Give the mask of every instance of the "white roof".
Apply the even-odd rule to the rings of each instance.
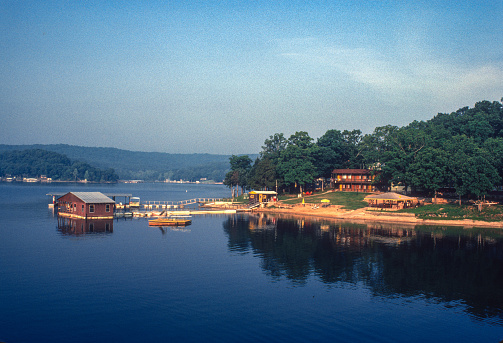
[[[278,194],[274,191],[251,191],[250,194],[261,194],[272,195],[276,195]]]
[[[114,203],[114,201],[100,192],[69,192],[74,195],[78,198],[86,203]]]

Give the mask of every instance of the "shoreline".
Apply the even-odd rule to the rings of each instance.
[[[377,212],[369,211],[365,208],[354,210],[346,210],[338,208],[322,208],[314,209],[306,207],[297,206],[292,208],[259,208],[252,211],[253,212],[290,215],[300,217],[315,217],[320,219],[343,220],[370,222],[394,223],[414,225],[445,226],[454,226],[466,228],[472,228],[476,227],[487,228],[503,228],[503,222],[494,222],[480,221],[468,219],[459,220],[453,219],[454,220],[439,219],[437,220],[416,218],[414,214],[407,213],[385,212]]]

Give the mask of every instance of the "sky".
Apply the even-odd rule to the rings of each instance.
[[[449,113],[483,100],[500,101],[503,96],[503,1],[304,1],[209,1],[18,1],[0,0],[0,144],[64,144],[174,153],[250,154],[259,153],[265,140],[278,132],[288,137],[298,131],[306,131],[315,140],[329,130],[359,130],[370,134],[376,127],[388,125],[404,126],[415,120],[429,120],[438,113]]]

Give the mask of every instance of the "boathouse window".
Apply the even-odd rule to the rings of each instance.
[[[110,204],[106,204],[105,210],[107,211],[105,212],[110,212]]]
[[[94,213],[95,209],[95,207],[92,203],[90,206],[89,204],[89,211],[90,213]]]
[[[82,204],[81,209],[83,214],[85,211],[85,205]]]

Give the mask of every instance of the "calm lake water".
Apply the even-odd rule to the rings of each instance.
[[[214,342],[498,342],[503,339],[503,236],[501,230],[430,227],[415,228],[398,225],[363,225],[344,222],[294,219],[268,215],[194,216],[192,225],[184,229],[162,229],[149,227],[146,219],[115,220],[109,229],[92,232],[75,232],[60,226],[47,205],[51,199],[45,193],[75,191],[101,191],[105,193],[131,193],[145,200],[183,200],[200,197],[221,197],[229,195],[229,190],[219,185],[143,184],[95,185],[67,184],[33,185],[0,183],[0,342],[156,342],[161,341]]]

